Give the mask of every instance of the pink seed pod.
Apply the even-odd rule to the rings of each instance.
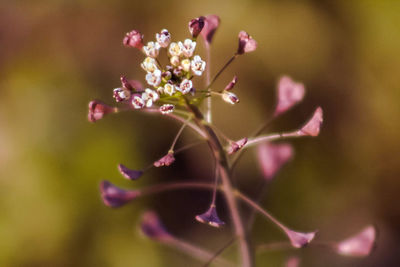
[[[247,32],[243,31],[242,30],[239,34],[239,42],[238,47],[237,54],[242,55],[240,54],[248,53],[254,51],[257,47],[257,43]]]

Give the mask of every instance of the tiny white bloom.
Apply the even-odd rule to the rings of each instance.
[[[153,41],[149,42],[148,42],[146,46],[143,47],[143,50],[148,57],[156,58],[158,56],[159,52],[160,46],[157,42],[151,42]]]
[[[131,96],[131,91],[125,88],[115,88],[113,91],[113,96],[116,100],[118,102],[124,101],[129,99]]]
[[[145,71],[149,72],[153,72],[157,69],[157,63],[155,59],[151,57],[146,57],[146,58],[141,64],[141,66]]]
[[[178,43],[182,52],[184,56],[188,57],[192,57],[193,54],[196,47],[196,42],[195,42],[190,39],[186,39],[183,43],[181,42]]]
[[[175,66],[179,66],[180,64],[180,60],[178,56],[172,56],[170,59],[170,63]]]
[[[164,93],[169,95],[172,96],[175,92],[175,86],[169,83],[167,83],[166,85],[165,83],[164,89]]]
[[[187,79],[184,79],[181,83],[179,87],[177,89],[183,93],[181,94],[186,94],[190,92],[193,86],[192,81]]]
[[[194,74],[198,76],[201,76],[203,72],[204,71],[206,66],[206,62],[202,60],[200,56],[196,55],[191,62],[191,68]]]
[[[181,65],[184,71],[187,72],[190,70],[191,64],[190,60],[189,59],[185,59],[181,61]]]
[[[156,101],[159,99],[159,96],[157,92],[148,88],[147,88],[143,94],[142,93],[142,98],[146,105],[146,107],[150,107],[154,104],[152,103]]]
[[[168,51],[170,56],[175,56],[179,57],[182,53],[181,47],[176,43],[174,42],[172,42],[169,47],[169,50]]]
[[[171,36],[167,29],[164,29],[160,31],[162,32],[156,34],[156,39],[160,46],[164,48],[168,47],[169,44],[171,40]]]
[[[132,100],[132,104],[135,109],[140,109],[144,107],[145,106],[145,102],[144,101],[139,95],[135,95]]]
[[[170,104],[165,104],[163,105],[162,105],[159,109],[162,114],[166,114],[171,113],[174,111],[174,105]]]
[[[148,84],[153,86],[156,87],[161,83],[161,71],[157,69],[153,72],[148,72],[145,77]]]
[[[239,99],[234,93],[230,92],[224,91],[222,95],[223,100],[228,103],[233,104],[235,104],[239,102]]]

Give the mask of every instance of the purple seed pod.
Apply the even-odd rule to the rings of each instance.
[[[237,76],[235,75],[232,80],[232,81],[229,82],[227,86],[226,86],[224,90],[227,91],[228,91],[232,90],[237,82]]]
[[[377,233],[375,226],[370,225],[361,230],[360,232],[336,244],[334,248],[337,253],[346,256],[361,257],[369,255],[374,247],[376,241],[376,237]]]
[[[102,181],[100,184],[100,190],[102,199],[105,205],[110,206],[108,207],[116,208],[124,205],[136,198],[140,195],[140,191],[128,190],[124,190],[119,188],[108,181]]]
[[[101,119],[106,115],[110,113],[114,113],[116,110],[115,108],[107,105],[100,101],[94,100],[90,102],[89,103],[88,120],[91,122],[96,122],[96,121]]]
[[[155,161],[153,165],[156,167],[167,166],[171,165],[175,160],[173,152],[167,152],[169,153],[160,159],[156,161]]]
[[[306,246],[313,240],[315,236],[318,231],[310,232],[309,233],[297,232],[286,228],[285,230],[284,230],[287,235],[288,236],[293,247],[297,248],[301,248]]]
[[[248,53],[254,51],[257,47],[257,43],[247,32],[243,31],[242,30],[239,34],[239,42],[238,47],[237,54],[242,55],[240,54]]]
[[[220,20],[219,16],[215,15],[206,15],[205,18],[204,22],[205,22],[203,29],[200,34],[204,39],[208,45],[211,44],[213,37],[216,31],[219,26],[220,22]]]
[[[136,170],[130,169],[123,165],[124,164],[119,164],[118,167],[118,169],[122,175],[126,178],[130,180],[135,180],[139,178],[143,175],[143,171],[141,170]]]
[[[128,47],[134,47],[140,50],[141,49],[143,48],[143,36],[139,31],[133,30],[130,32],[126,33],[126,34],[123,40],[123,44]]]
[[[293,147],[289,144],[277,144],[265,143],[258,146],[258,159],[260,167],[261,167],[264,178],[268,181],[274,177],[284,164],[288,162],[293,156]]]
[[[189,30],[193,38],[195,38],[199,35],[203,28],[205,24],[205,17],[202,16],[191,20],[189,23]]]
[[[235,142],[231,142],[230,145],[227,150],[228,154],[230,154],[230,155],[236,152],[242,148],[247,143],[248,139],[246,136],[245,138],[238,140],[240,141]]]
[[[167,231],[156,213],[152,211],[146,211],[142,216],[141,222],[140,225],[142,233],[144,234],[151,239],[154,240],[162,242],[167,242],[172,240],[173,238],[171,234],[167,232]]]
[[[211,226],[218,228],[224,225],[226,223],[219,219],[216,209],[216,207],[215,205],[211,205],[209,209],[204,213],[196,216],[196,220],[200,222],[205,224],[209,224]]]
[[[298,131],[298,135],[301,136],[312,136],[314,137],[319,135],[320,130],[323,120],[323,111],[321,107],[318,107],[315,111],[311,119]]]
[[[305,88],[303,84],[294,82],[289,76],[284,76],[279,79],[277,91],[278,100],[277,105],[275,111],[274,116],[277,116],[285,112],[291,108],[302,100],[305,94]]]

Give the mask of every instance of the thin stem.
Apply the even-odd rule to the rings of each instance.
[[[205,46],[206,46],[207,63],[206,76],[206,85],[210,84],[211,63],[211,58],[210,47],[208,43],[206,42]],[[207,98],[206,117],[207,122],[211,124],[212,122],[212,101],[211,97],[209,98]],[[209,87],[207,91],[209,92],[211,91]]]
[[[214,77],[211,82],[210,82],[206,88],[208,90],[213,84],[217,79],[230,64],[235,60],[238,55],[236,52],[227,62]]]
[[[200,144],[202,144],[205,142],[203,141],[199,141],[192,143],[179,148],[180,149],[175,150],[174,154],[176,155],[189,149]]]
[[[266,186],[267,182],[263,179],[261,183],[257,188],[259,188],[259,192],[257,193],[256,202],[256,203],[260,203],[265,192],[266,188]],[[251,211],[250,209],[250,214],[248,215],[247,228],[249,232],[251,230],[255,220],[255,214],[256,214],[254,209],[252,209]]]
[[[235,242],[237,238],[235,237],[233,237],[233,238],[228,241],[230,242],[228,242],[216,252],[215,253],[202,267],[206,267],[210,266],[211,263],[220,255]]]
[[[174,148],[178,139],[182,133],[186,126],[187,126],[191,119],[191,117],[189,117],[182,125],[179,130],[174,139],[172,144],[170,148],[170,150],[173,154]]]
[[[218,172],[219,172],[218,168],[218,164],[216,161],[215,166],[215,179],[213,193],[212,197],[211,206],[215,206],[216,198],[216,196],[219,178]]]

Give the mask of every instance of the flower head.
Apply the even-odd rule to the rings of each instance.
[[[243,31],[242,30],[239,34],[239,43],[238,47],[237,54],[241,55],[242,54],[254,51],[257,47],[257,43],[247,32]]]
[[[123,44],[126,46],[130,47],[134,47],[138,49],[142,49],[143,45],[143,36],[139,31],[133,30],[130,32],[126,33],[126,35],[123,40]]]
[[[192,90],[193,86],[193,84],[191,80],[185,79],[180,83],[180,86],[176,88],[183,94],[187,94],[188,93]]]
[[[156,34],[156,39],[159,45],[164,48],[168,47],[169,44],[171,40],[171,36],[168,30],[166,29],[164,29],[160,31],[162,32]]]
[[[156,87],[161,83],[161,71],[157,69],[153,72],[148,72],[145,77],[148,84],[153,86]]]
[[[206,62],[202,60],[200,56],[196,55],[191,62],[191,68],[194,75],[201,76],[203,72],[204,71],[206,66]]]
[[[158,56],[160,48],[160,44],[159,44],[156,42],[150,41],[152,42],[148,42],[146,46],[143,46],[143,50],[145,54],[149,57],[156,58]]]
[[[195,38],[199,35],[203,28],[205,24],[205,18],[202,16],[191,20],[189,23],[189,30],[193,38]]]
[[[178,44],[182,53],[185,57],[192,57],[195,49],[196,47],[196,42],[191,40],[192,39],[185,39],[183,43],[182,42],[178,42]]]

